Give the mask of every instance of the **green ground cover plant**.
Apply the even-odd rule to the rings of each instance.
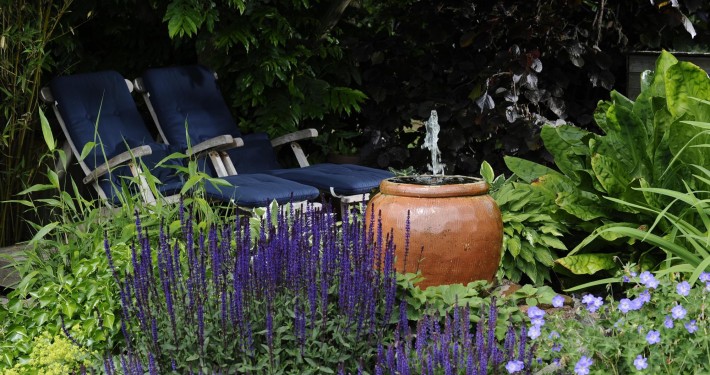
[[[708,321],[708,299],[710,295],[710,273],[703,272],[697,282],[690,282],[674,275],[658,279],[648,271],[638,273],[631,268],[616,280],[623,297],[616,300],[585,293],[570,311],[527,310],[532,323],[527,332],[538,347],[537,355],[550,370],[559,368],[574,369],[576,374],[618,374],[641,373],[664,374],[702,374],[710,371],[710,341]]]

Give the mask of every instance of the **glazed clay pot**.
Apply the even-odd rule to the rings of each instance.
[[[501,255],[503,228],[501,214],[494,200],[488,194],[488,184],[478,179],[460,176],[414,176],[410,177],[396,177],[384,180],[380,183],[380,192],[371,199],[367,208],[367,218],[374,212],[375,218],[381,215],[383,234],[393,230],[396,258],[395,267],[398,272],[405,273],[420,271],[425,279],[417,285],[423,289],[429,286],[459,283],[465,284],[477,280],[492,281],[498,268]],[[410,241],[405,265],[405,233],[408,213],[410,225]]]

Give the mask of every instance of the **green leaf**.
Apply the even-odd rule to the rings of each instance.
[[[182,188],[180,192],[180,194],[186,194],[193,186],[197,184],[204,179],[204,177],[200,175],[194,175],[189,178],[185,183]]]
[[[33,244],[40,240],[44,238],[45,234],[46,235],[59,225],[59,222],[52,222],[42,227],[35,235],[31,240],[29,244]]]
[[[665,76],[666,71],[672,66],[678,63],[678,60],[670,53],[664,50],[660,55],[656,62],[653,79],[648,91],[648,97],[666,97]]]
[[[559,172],[547,167],[524,159],[508,156],[507,155],[504,159],[506,166],[514,173],[524,181],[530,183],[544,175],[553,174],[560,174]]]
[[[487,161],[483,161],[480,168],[480,172],[481,176],[488,184],[492,184],[495,178],[495,174],[492,167]]]
[[[54,186],[56,189],[60,189],[59,178],[57,174],[57,173],[50,169],[47,172],[47,176],[52,186]]]
[[[179,1],[173,1],[168,5],[163,21],[168,21],[168,30],[170,38],[187,35],[189,37],[197,33],[198,28],[202,22],[200,10],[192,7],[187,3]]]
[[[682,259],[693,266],[697,266],[701,263],[701,259],[693,252],[678,244],[654,234],[634,228],[622,227],[612,227],[604,230],[604,231],[613,232],[620,234],[646,242],[658,247],[669,253]]]
[[[710,130],[705,127],[710,127],[710,123],[699,122],[695,121],[678,121],[671,124],[668,145],[673,155],[679,160],[686,164],[710,165],[710,148],[706,147],[696,147],[699,146],[710,145]]]
[[[682,61],[668,68],[664,75],[668,109],[673,116],[677,118],[686,113],[692,114],[696,120],[706,121],[710,121],[710,112],[707,106],[689,98],[693,97],[703,99],[710,98],[710,79],[705,71],[691,63]]]
[[[17,195],[25,195],[33,192],[40,191],[50,190],[55,189],[55,186],[50,184],[35,184],[26,189],[21,191],[22,192],[17,193]]]
[[[612,196],[622,196],[630,184],[629,171],[625,170],[623,165],[614,157],[609,157],[598,153],[591,157],[591,163],[595,178],[605,190],[605,192]]]
[[[616,277],[612,278],[606,278],[575,286],[575,287],[564,289],[565,292],[570,292],[588,288],[596,286],[605,285],[612,283],[621,283],[622,281],[620,277]]]
[[[547,125],[542,128],[541,134],[545,147],[554,157],[555,163],[561,172],[578,184],[581,180],[580,172],[588,168],[586,161],[590,153],[588,145],[588,138],[591,137],[591,133],[579,128],[570,125],[554,126]]]
[[[84,160],[88,155],[95,147],[96,143],[92,141],[90,141],[86,143],[82,149],[79,159]]]
[[[521,242],[519,237],[514,237],[510,238],[506,241],[507,249],[511,254],[515,259],[520,253],[522,246],[521,247]]]
[[[573,255],[562,258],[556,260],[556,262],[570,271],[575,274],[586,274],[590,275],[602,270],[607,270],[616,268],[616,265],[614,261],[615,254],[590,253],[590,254]]]
[[[49,122],[41,108],[38,108],[41,127],[42,132],[45,143],[51,152],[56,149],[56,141],[53,136]]]
[[[556,202],[562,209],[580,219],[587,221],[607,216],[600,203],[601,203],[600,199],[596,196],[587,192],[581,191],[576,193],[568,192],[563,192],[559,193]]]

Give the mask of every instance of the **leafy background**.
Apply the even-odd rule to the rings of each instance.
[[[198,0],[148,1],[126,0],[91,3],[60,0],[44,2],[42,6],[21,2],[2,8],[2,88],[16,88],[14,92],[3,92],[2,115],[3,137],[0,146],[0,173],[4,182],[0,200],[14,199],[16,193],[43,179],[33,150],[43,147],[39,133],[36,90],[55,75],[112,68],[131,78],[139,75],[145,68],[199,62],[214,68],[237,119],[245,129],[267,131],[274,135],[313,126],[326,136],[307,150],[317,159],[329,152],[358,150],[364,163],[378,167],[425,167],[426,153],[418,148],[423,131],[418,122],[427,118],[431,109],[437,109],[443,128],[439,141],[448,173],[476,174],[483,159],[489,161],[498,173],[506,171],[503,155],[523,157],[549,165],[551,158],[538,135],[544,122],[561,119],[598,133],[591,116],[598,100],[606,98],[611,87],[624,91],[625,52],[635,49],[676,49],[706,51],[708,44],[708,5],[698,0],[680,1],[680,8],[658,7],[641,0],[616,4],[589,1],[440,3],[431,1],[206,1]],[[0,244],[11,244],[28,237],[28,225],[15,213],[23,209],[13,204],[0,204]],[[680,10],[691,20],[698,34],[693,40],[680,23]],[[24,19],[23,28],[17,28],[16,19]]]

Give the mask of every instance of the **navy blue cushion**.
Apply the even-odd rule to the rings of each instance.
[[[185,130],[187,124],[191,144],[196,144],[216,136],[228,134],[237,137],[242,136],[220,92],[215,78],[212,71],[202,66],[185,66],[146,70],[142,77],[146,90],[151,94],[150,99],[161,127],[169,143],[186,147],[188,143]]]
[[[243,135],[244,146],[230,149],[228,153],[238,173],[258,173],[274,169],[278,169],[282,168],[278,162],[268,134],[264,133],[252,133],[254,134]]]
[[[113,71],[80,74],[69,76],[57,77],[50,82],[50,87],[70,136],[80,153],[89,141],[102,145],[94,148],[85,159],[86,164],[92,169],[105,162],[104,155],[107,159],[126,151],[126,143],[131,147],[154,141],[138,111],[124,79],[121,75]]]
[[[351,195],[368,193],[373,189],[379,186],[380,182],[384,179],[393,177],[393,173],[383,170],[361,166],[348,164],[335,164],[323,163],[301,168],[272,170],[265,172],[272,175],[316,187],[321,190],[330,191],[331,186],[337,195]]]
[[[280,204],[307,200],[311,200],[319,197],[319,191],[313,187],[286,180],[265,174],[246,174],[223,177],[221,178],[230,183],[234,187],[215,186],[208,182],[205,183],[205,189],[208,197],[225,201],[232,199],[239,205],[252,207],[257,206],[265,206],[275,199]]]
[[[342,195],[363,194],[378,186],[382,179],[393,177],[392,173],[382,170],[353,165],[320,164],[305,168],[281,169],[268,136],[264,133],[245,135],[241,134],[220,92],[212,71],[202,66],[184,66],[148,70],[143,76],[145,87],[150,94],[150,99],[161,126],[169,143],[185,145],[185,121],[187,120],[190,140],[194,143],[225,134],[243,137],[244,146],[227,151],[238,173],[266,173],[326,190],[333,187],[336,194]]]
[[[141,158],[148,168],[164,185],[159,188],[170,192],[183,183],[171,168],[156,168],[158,162],[176,150],[167,145],[154,143],[153,139],[137,109],[124,78],[115,70],[58,77],[50,81],[50,88],[68,133],[80,153],[90,141],[96,144],[84,161],[90,169],[94,169],[113,157],[132,148],[143,145],[150,145],[153,153]],[[126,165],[116,168],[99,180],[99,184],[111,201],[115,201],[121,185],[122,178],[133,176]],[[167,164],[182,163],[174,160]]]

